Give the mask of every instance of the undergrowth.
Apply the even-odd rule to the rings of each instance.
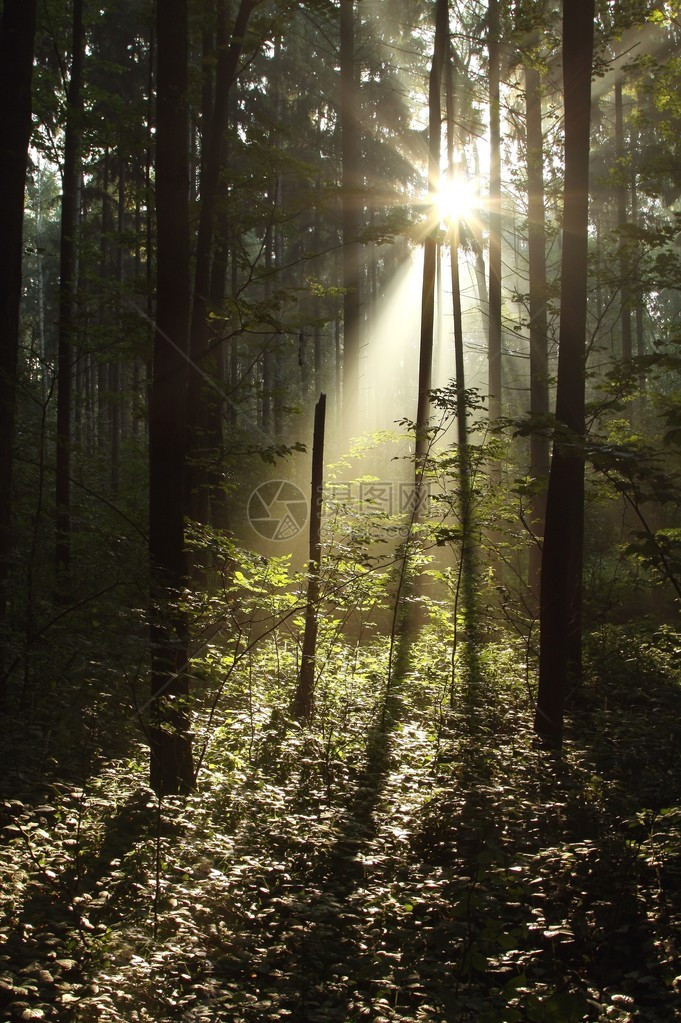
[[[195,795],[159,802],[147,787],[145,744],[116,759],[91,758],[78,784],[72,771],[4,770],[0,1003],[3,1018],[112,1023],[254,1023],[268,1018],[308,1022],[370,1020],[500,1023],[578,1023],[583,1020],[666,1021],[680,1018],[681,828],[680,784],[681,637],[669,628],[647,638],[609,627],[590,638],[587,682],[576,704],[562,758],[535,747],[523,646],[506,643],[484,649],[475,696],[451,686],[451,657],[443,636],[427,630],[413,643],[408,666],[386,694],[386,641],[375,639],[361,646],[336,637],[320,676],[315,727],[305,730],[290,720],[280,694],[295,685],[295,648],[270,636],[222,678],[221,704],[210,720],[197,721],[196,748],[205,747]],[[205,671],[223,671],[217,659]]]

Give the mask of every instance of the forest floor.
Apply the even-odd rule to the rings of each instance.
[[[4,733],[10,760],[4,775],[0,980],[1,1018],[114,1023],[253,1023],[271,1018],[307,1023],[365,1020],[455,1023],[578,1023],[583,1020],[658,1021],[681,1019],[681,638],[665,628],[647,643],[612,629],[591,642],[587,682],[578,699],[562,757],[537,748],[531,732],[532,709],[524,665],[517,648],[489,648],[477,688],[448,692],[448,657],[423,638],[402,679],[388,695],[378,686],[377,657],[349,664],[347,649],[328,670],[318,698],[319,728],[307,731],[288,722],[265,693],[268,665],[263,659],[233,683],[220,727],[211,735],[195,795],[158,802],[146,787],[145,748],[114,760],[99,759],[80,784],[41,753],[35,736]]]

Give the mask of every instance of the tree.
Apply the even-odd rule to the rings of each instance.
[[[222,437],[218,418],[220,405],[213,392],[203,395],[207,359],[213,346],[208,343],[208,305],[216,223],[216,207],[223,159],[229,92],[235,78],[247,28],[256,0],[241,0],[229,44],[226,39],[224,22],[226,15],[224,0],[219,1],[217,11],[218,30],[217,34],[218,50],[215,78],[215,94],[209,125],[204,128],[202,151],[202,166],[199,223],[196,246],[194,284],[189,346],[190,361],[187,402],[188,426],[188,509],[195,518],[207,520],[209,516],[201,509],[199,477],[208,475],[209,467],[202,455],[207,441],[213,457],[216,438]]]
[[[354,32],[354,0],[340,0],[340,51],[341,85],[340,119],[342,142],[342,232],[343,254],[343,421],[345,430],[348,435],[354,425],[358,406],[359,384],[360,271],[359,212],[361,185],[358,101],[355,77]]]
[[[435,303],[435,290],[439,219],[439,209],[435,206],[429,209],[424,242],[424,257],[421,302],[421,320],[419,354],[418,400],[417,406],[415,451],[416,457],[416,478],[418,487],[423,476],[425,458],[428,448],[428,425],[430,410],[430,394],[432,383],[432,361]],[[435,0],[435,30],[428,96],[428,186],[431,199],[437,193],[440,177],[441,128],[442,117],[441,110],[442,81],[449,36],[449,17],[447,0]]]
[[[622,82],[622,78],[619,74],[615,84],[615,153],[617,164],[616,172],[618,179],[616,188],[617,200],[617,227],[620,232],[619,249],[620,285],[621,307],[620,311],[621,355],[625,367],[630,367],[632,358],[632,333],[631,326],[630,279],[631,273],[627,242],[623,233],[626,229],[627,219],[627,196],[629,180],[625,145]]]
[[[530,342],[530,414],[536,417],[546,417],[549,408],[548,332],[546,258],[546,243],[543,168],[543,144],[540,77],[538,69],[527,64],[525,70],[526,149],[527,173],[528,217],[529,326]],[[530,437],[530,474],[537,483],[531,506],[531,519],[535,530],[542,531],[545,516],[546,486],[550,465],[549,441],[544,430],[535,428]],[[538,603],[540,591],[541,553],[539,542],[534,542],[530,551],[529,579],[533,593]]]
[[[488,18],[489,88],[490,174],[489,197],[489,305],[488,332],[488,370],[489,418],[492,423],[499,419],[501,411],[502,366],[501,290],[501,144],[500,121],[500,43],[499,0],[489,0]]]
[[[181,601],[187,575],[184,546],[184,508],[186,366],[190,305],[189,187],[188,126],[188,25],[187,0],[167,0],[157,8],[156,202],[157,224],[157,296],[152,379],[149,406],[149,523],[152,717],[150,727],[151,783],[157,794],[188,792],[194,784],[191,735],[189,730],[188,625]]]
[[[80,164],[80,143],[82,128],[82,85],[84,50],[83,0],[73,0],[72,25],[72,51],[65,123],[61,221],[57,398],[56,497],[56,566],[58,591],[64,596],[71,558],[71,512],[70,508],[72,389],[77,264],[76,253],[79,206]]]
[[[549,477],[541,577],[539,685],[534,728],[548,746],[561,748],[565,696],[581,679],[581,619],[584,513],[585,362],[586,336],[590,118],[594,0],[578,0],[563,9],[563,71],[565,126],[565,163],[558,376],[556,403],[556,430]]]
[[[36,0],[5,0],[0,27],[0,137],[2,141],[2,156],[0,160],[0,337],[0,703],[5,699],[4,634],[11,547],[12,477],[16,408],[16,383],[20,330],[20,310],[22,287],[22,246],[24,199],[31,121],[31,86],[36,17]]]
[[[321,583],[321,557],[322,551],[321,528],[323,493],[324,439],[325,429],[326,395],[322,393],[315,407],[312,460],[308,579],[307,601],[299,678],[293,704],[293,714],[299,720],[309,723],[312,717],[314,706],[315,676],[318,623]]]

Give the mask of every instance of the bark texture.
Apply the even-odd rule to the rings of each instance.
[[[156,156],[157,265],[157,304],[149,419],[149,517],[151,652],[151,723],[150,727],[151,785],[158,794],[188,792],[194,783],[189,713],[188,648],[187,624],[180,600],[186,577],[184,542],[184,498],[186,363],[190,304],[189,181],[187,79],[187,0],[165,0],[157,8],[157,111]]]
[[[549,478],[541,582],[539,687],[534,727],[547,746],[561,748],[565,699],[581,679],[581,618],[584,512],[585,357],[586,345],[589,151],[594,0],[576,0],[563,8],[563,61],[565,120],[565,169],[559,353],[556,409],[557,427]]]
[[[11,546],[12,477],[16,406],[16,386],[19,344],[19,317],[22,288],[22,252],[24,197],[31,123],[31,85],[36,16],[36,0],[5,0],[0,27],[0,137],[2,141],[0,160],[0,327],[0,702],[5,702],[4,627],[6,618]]]

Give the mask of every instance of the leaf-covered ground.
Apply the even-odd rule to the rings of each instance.
[[[5,773],[0,1010],[2,1018],[139,1023],[253,1023],[271,1018],[311,1023],[374,1020],[577,1023],[582,1020],[669,1021],[681,1018],[679,939],[681,916],[681,644],[674,632],[662,630],[648,642],[606,632],[592,642],[588,684],[580,694],[562,759],[535,747],[524,667],[516,651],[490,647],[482,656],[480,687],[448,697],[449,654],[426,637],[412,651],[409,669],[386,699],[381,651],[340,651],[325,669],[316,730],[302,731],[274,709],[272,650],[231,678],[221,725],[211,737],[195,796],[158,804],[146,787],[145,748],[124,759],[103,762],[78,786],[53,764],[37,764],[30,735],[19,751],[32,769],[17,770],[17,745]],[[289,670],[276,651],[279,678]]]

